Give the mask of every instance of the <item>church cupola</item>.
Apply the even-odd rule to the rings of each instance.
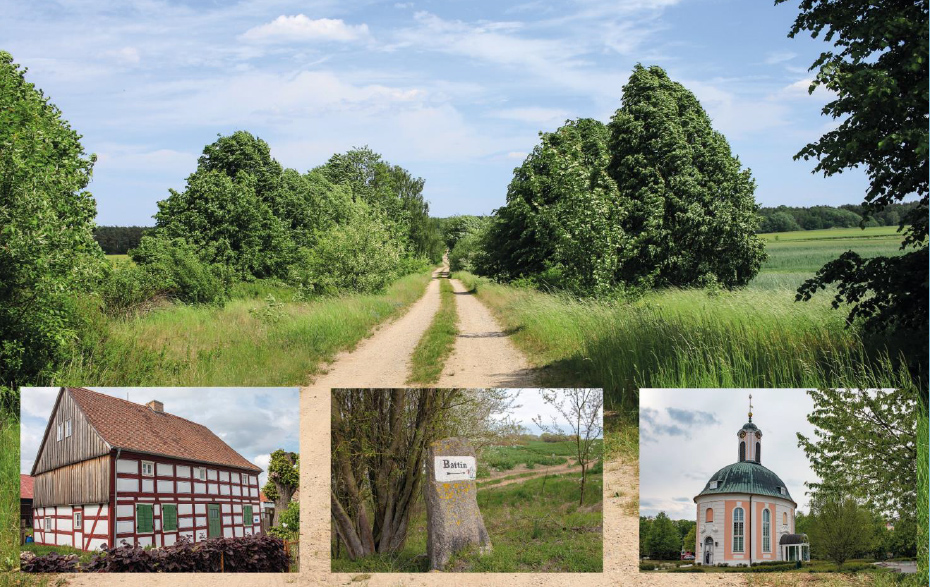
[[[750,462],[761,463],[761,441],[762,435],[761,431],[752,421],[752,396],[750,393],[749,398],[749,420],[738,432],[738,452],[739,462]]]

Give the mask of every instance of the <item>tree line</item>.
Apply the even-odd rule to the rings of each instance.
[[[696,520],[671,520],[665,512],[660,512],[655,516],[640,516],[639,529],[639,546],[640,558],[647,558],[655,560],[679,560],[682,551],[694,554],[696,542]]]
[[[159,202],[154,227],[101,227],[95,231],[96,201],[87,189],[96,157],[85,152],[80,137],[63,118],[60,110],[31,82],[9,53],[0,52],[0,227],[0,376],[0,386],[11,387],[50,379],[84,340],[99,338],[100,313],[122,313],[161,298],[187,303],[223,304],[235,282],[266,279],[295,288],[298,299],[348,292],[375,292],[405,273],[423,270],[440,259],[445,245],[423,194],[424,181],[365,146],[338,154],[305,173],[285,168],[272,158],[268,143],[243,130],[207,144],[183,191],[170,190],[167,198]],[[101,244],[111,253],[128,253],[134,263],[109,263]]]
[[[760,233],[782,232],[836,228],[870,227],[881,226],[898,226],[905,217],[918,206],[917,202],[890,204],[883,209],[867,215],[865,207],[860,204],[849,204],[836,207],[830,206],[797,207],[781,206],[760,208],[760,214],[762,218],[759,229]]]

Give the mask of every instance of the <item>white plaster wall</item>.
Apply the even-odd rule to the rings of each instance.
[[[118,473],[122,473],[139,474],[138,460],[122,459],[118,459],[116,467]]]

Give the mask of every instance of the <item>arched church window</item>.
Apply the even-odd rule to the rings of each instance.
[[[783,525],[787,525],[788,524],[787,517],[787,512],[783,512]]]
[[[739,461],[742,462],[746,460],[746,446],[745,442],[740,442],[739,453]]]
[[[733,510],[733,552],[744,552],[744,510],[738,507]]]
[[[767,508],[763,510],[763,517],[762,532],[763,536],[762,541],[762,550],[767,553],[771,552],[771,517],[770,510]]]
[[[755,448],[755,460],[758,464],[759,463],[761,462],[761,444],[757,441]]]
[[[713,521],[713,509],[709,507],[706,511],[706,523],[712,523]]]

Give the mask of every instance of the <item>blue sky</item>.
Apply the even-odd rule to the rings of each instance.
[[[299,453],[299,390],[295,388],[144,388],[90,387],[95,391],[141,404],[155,399],[163,402],[165,411],[206,426],[241,455],[264,470],[259,477],[261,485],[265,484],[271,452],[279,448]],[[31,470],[60,387],[23,388],[21,396],[21,473],[28,474]]]
[[[593,117],[606,121],[620,104],[621,90],[636,62],[659,65],[696,94],[758,183],[756,198],[765,206],[859,203],[868,182],[859,170],[828,179],[810,173],[812,162],[792,161],[792,154],[836,123],[819,112],[829,97],[821,90],[808,97],[809,66],[826,45],[809,37],[787,38],[797,5],[741,0],[592,0],[500,2],[454,0],[401,2],[260,0],[247,2],[138,0],[0,0],[0,47],[29,69],[28,79],[45,91],[83,138],[85,149],[99,156],[91,189],[98,201],[98,224],[151,224],[157,201],[183,185],[204,145],[239,128],[264,138],[281,164],[304,171],[325,161],[331,154],[366,144],[426,180],[425,193],[435,216],[488,213],[503,204],[513,170],[538,141],[537,132],[555,130],[566,118]]]
[[[738,432],[748,419],[748,395],[753,395],[753,421],[762,431],[762,464],[777,474],[785,483],[799,510],[810,513],[807,483],[819,481],[797,440],[797,432],[814,439],[815,427],[807,421],[808,414],[814,410],[813,400],[805,389],[641,389],[640,397],[640,515],[653,516],[663,510],[673,519],[695,519],[696,511],[693,499],[719,469],[738,461]]]

